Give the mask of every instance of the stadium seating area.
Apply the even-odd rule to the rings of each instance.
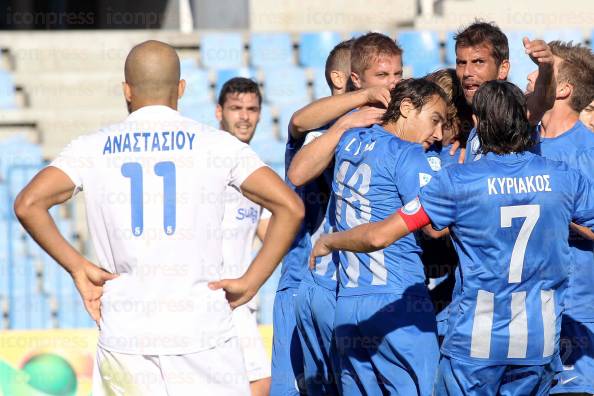
[[[39,169],[43,164],[40,146],[33,144],[18,136],[1,142],[0,147],[0,194],[2,201],[0,216],[0,275],[0,310],[2,317],[0,328],[19,329],[65,327],[91,327],[92,322],[86,313],[69,275],[46,254],[26,234],[16,219],[11,209],[16,195]],[[72,209],[70,205],[64,208],[55,208],[51,213],[58,227],[66,238],[76,246],[78,242],[74,228],[75,220],[72,214]]]
[[[86,97],[73,97],[72,102],[86,102],[78,107],[63,109],[64,103],[55,105],[50,87],[39,94],[41,75],[33,83],[29,81],[34,65],[24,63],[24,54],[9,46],[0,54],[5,69],[0,69],[0,129],[17,132],[27,123],[34,125],[41,137],[35,144],[20,136],[0,140],[0,255],[0,327],[13,329],[92,326],[69,276],[27,237],[12,213],[12,203],[17,193],[37,170],[74,136],[115,120],[115,116],[97,116],[97,112],[114,110],[120,116],[124,108],[120,92],[107,89],[94,91],[92,101]],[[182,57],[182,76],[187,82],[187,91],[180,104],[182,114],[216,127],[217,122],[214,116],[217,95],[225,81],[234,76],[252,77],[261,85],[264,98],[261,119],[252,146],[279,174],[284,175],[284,151],[287,123],[296,109],[313,100],[329,94],[323,72],[326,55],[337,42],[361,33],[314,32],[297,34],[224,32],[199,34],[197,43],[188,45],[187,40],[178,43]],[[455,62],[453,32],[442,32],[409,30],[391,34],[404,49],[405,75],[418,77],[442,67],[453,66]],[[534,36],[533,32],[509,31],[511,67],[510,80],[521,87],[525,87],[526,75],[535,67],[524,53],[521,38],[525,35]],[[76,222],[78,211],[73,204],[52,212],[57,225],[72,243],[82,248],[88,246],[83,235],[79,237],[81,226]],[[260,295],[262,323],[271,323],[272,304],[276,285],[274,276]],[[550,31],[545,34],[545,40],[560,39],[594,44],[594,30],[588,39],[578,30]],[[52,121],[61,112],[79,114],[81,120],[89,114],[93,115],[90,121],[66,125]],[[84,82],[100,88],[107,75],[97,65],[95,73],[86,74]],[[116,59],[108,59],[121,70],[124,56],[131,45],[124,41]],[[46,80],[56,84],[50,72]],[[52,72],[60,72],[60,64]],[[79,83],[73,76],[73,86]],[[26,98],[19,101],[19,93]]]

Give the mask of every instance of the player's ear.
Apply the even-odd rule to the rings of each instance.
[[[361,89],[361,81],[357,73],[353,72],[351,72],[351,79],[353,83],[353,84],[357,89]]]
[[[331,82],[333,86],[336,90],[342,90],[345,88],[346,84],[346,77],[345,73],[342,72],[337,70],[333,70],[330,72],[330,76]]]
[[[130,103],[132,100],[132,94],[130,85],[126,82],[122,82],[122,88],[123,92],[126,102]]]
[[[505,59],[501,63],[498,70],[498,79],[501,80],[505,80],[507,77],[509,73],[510,68],[510,64],[509,60]]]
[[[571,95],[573,91],[573,86],[566,82],[562,82],[564,83],[558,83],[557,86],[556,94],[556,98],[559,99],[563,100],[564,99],[568,99]]]
[[[410,114],[415,108],[413,104],[409,98],[405,98],[403,99],[402,99],[399,107],[400,111],[400,115],[404,118],[408,118]]]
[[[223,110],[221,105],[217,103],[215,111],[215,115],[216,119],[220,122],[222,121],[222,112]]]
[[[182,98],[183,95],[185,91],[186,86],[186,82],[184,79],[180,79],[179,83],[178,84],[178,99]]]

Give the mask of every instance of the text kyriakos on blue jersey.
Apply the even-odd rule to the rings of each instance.
[[[160,131],[158,132],[131,132],[112,135],[108,135],[103,150],[103,155],[108,154],[137,152],[174,151],[179,151],[188,149],[192,151],[195,137],[195,133],[180,131]]]

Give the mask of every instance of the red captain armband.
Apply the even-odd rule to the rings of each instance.
[[[408,228],[409,232],[413,232],[431,223],[428,216],[424,210],[420,202],[418,197],[413,200],[409,202],[401,208],[397,212],[403,220]]]

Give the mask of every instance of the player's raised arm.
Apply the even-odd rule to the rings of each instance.
[[[552,108],[556,97],[556,84],[553,65],[554,61],[553,55],[547,43],[542,40],[529,40],[526,36],[523,41],[526,52],[534,63],[538,66],[538,77],[534,86],[534,91],[527,95],[527,105],[528,119],[531,125],[538,124],[546,111]]]
[[[228,301],[233,308],[241,305],[249,301],[272,273],[292,243],[304,216],[304,209],[303,204],[297,195],[268,167],[261,167],[250,175],[241,185],[241,190],[246,197],[270,211],[272,215],[270,219],[262,247],[245,274],[240,279],[226,279],[209,284],[214,289],[222,288],[226,291]]]
[[[14,206],[15,214],[25,229],[38,244],[58,263],[71,275],[82,298],[86,309],[94,320],[98,322],[100,318],[100,300],[105,282],[118,276],[107,272],[85,259],[60,233],[49,212],[50,208],[66,201],[72,196],[75,186],[69,176],[59,169],[51,166],[40,171],[16,198]]]
[[[289,124],[289,132],[293,138],[298,138],[302,137],[308,132],[312,130],[318,129],[329,123],[353,109],[369,104],[376,104],[386,109],[390,100],[390,93],[388,89],[384,87],[373,87],[371,88],[363,89],[353,92],[323,98],[313,102],[294,113]]]
[[[303,146],[295,156],[287,173],[289,180],[296,186],[302,186],[320,176],[329,165],[334,157],[334,152],[344,132],[352,128],[369,126],[380,122],[385,110],[373,107],[367,107],[358,111],[347,114],[338,119],[325,133]]]

